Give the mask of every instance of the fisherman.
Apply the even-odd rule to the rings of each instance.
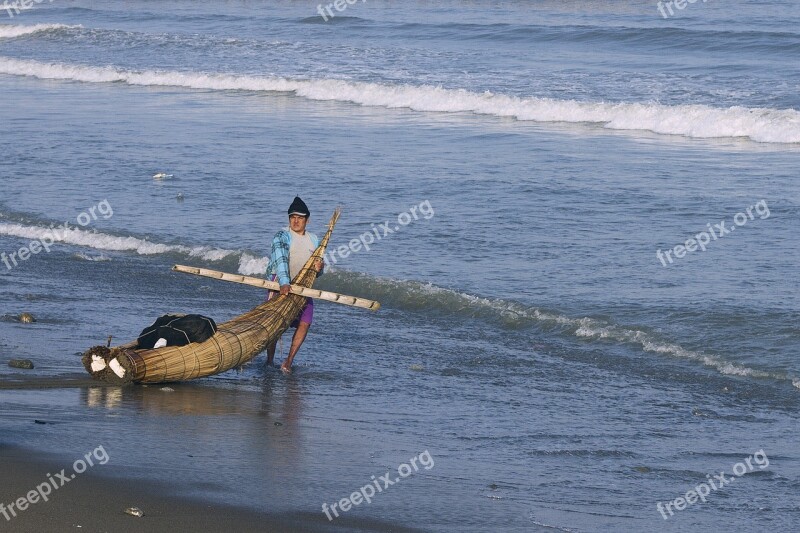
[[[320,241],[316,235],[305,230],[311,213],[301,198],[295,197],[288,210],[289,227],[277,232],[272,241],[270,261],[267,267],[267,275],[273,280],[277,279],[280,285],[279,295],[289,295],[291,281],[297,275],[319,245]],[[282,364],[281,369],[284,373],[290,374],[293,360],[305,339],[313,319],[314,306],[312,298],[307,298],[298,318],[290,326],[296,328],[286,361]],[[274,358],[277,340],[267,347],[267,364],[271,366]],[[316,259],[313,266],[318,276],[323,274],[324,263],[321,259]],[[274,297],[276,293],[271,291],[268,298]]]

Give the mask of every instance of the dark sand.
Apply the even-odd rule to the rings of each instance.
[[[168,484],[102,476],[90,469],[51,493],[47,502],[39,501],[13,516],[8,521],[0,512],[0,531],[42,533],[71,531],[92,532],[222,532],[377,531],[416,531],[375,521],[341,518],[330,524],[322,514],[301,513],[276,515],[175,496],[181,489],[180,483]],[[5,507],[47,480],[47,474],[55,474],[65,468],[68,476],[71,471],[72,459],[59,459],[27,450],[0,444],[0,501]],[[130,516],[123,511],[130,507],[137,507],[145,513],[143,517]],[[110,463],[102,467],[113,476],[121,474]]]

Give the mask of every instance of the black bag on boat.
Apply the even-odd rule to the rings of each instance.
[[[138,349],[152,349],[160,338],[167,340],[167,346],[183,346],[195,342],[202,342],[208,339],[216,333],[217,326],[213,319],[198,314],[190,314],[186,315],[165,315],[157,319],[154,323],[143,330],[138,338]]]

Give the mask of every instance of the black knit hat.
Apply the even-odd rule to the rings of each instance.
[[[288,210],[289,215],[295,214],[299,214],[309,218],[310,212],[306,205],[300,197],[295,197],[293,201]]]

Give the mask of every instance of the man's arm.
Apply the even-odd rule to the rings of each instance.
[[[289,246],[288,239],[284,231],[277,233],[273,239],[271,249],[272,257],[275,262],[276,268],[277,280],[282,287],[291,283],[289,271]]]

